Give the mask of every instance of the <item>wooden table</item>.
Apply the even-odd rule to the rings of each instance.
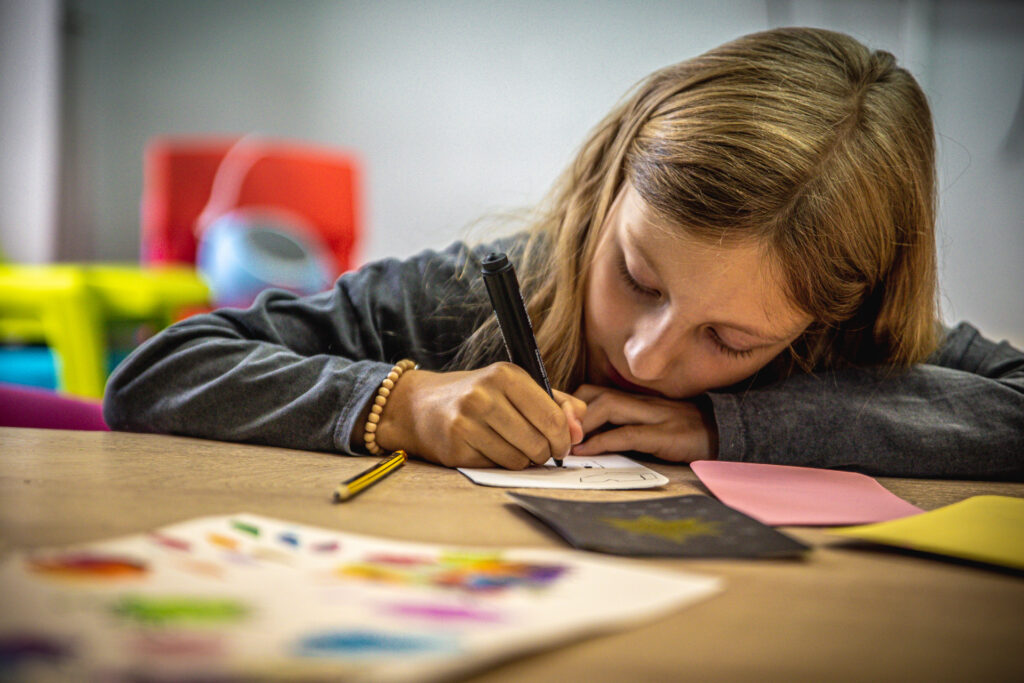
[[[1024,680],[1024,578],[977,566],[854,545],[816,529],[786,529],[815,548],[802,560],[635,560],[647,564],[717,576],[725,579],[725,590],[719,595],[652,623],[515,660],[477,675],[478,681],[710,681],[961,680],[965,681]],[[406,540],[478,546],[566,547],[560,538],[509,501],[503,489],[476,486],[456,471],[414,461],[347,504],[331,505],[330,493],[340,480],[364,468],[369,461],[325,454],[152,435],[0,428],[0,554],[43,546],[96,540],[144,530],[198,516],[246,511],[329,528]],[[1024,484],[882,479],[883,486],[928,510],[983,492],[1024,497]],[[707,492],[688,467],[654,464],[672,483],[657,491],[554,491],[543,493],[573,499],[621,500]]]

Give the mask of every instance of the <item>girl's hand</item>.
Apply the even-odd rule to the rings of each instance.
[[[376,433],[378,445],[387,450],[404,449],[429,461],[452,467],[502,467],[519,470],[534,464],[541,465],[551,457],[562,458],[583,438],[582,419],[586,412],[586,403],[572,396],[555,390],[555,401],[522,369],[510,363],[497,363],[478,370],[440,373],[418,370],[407,371],[392,391]]]
[[[584,384],[573,395],[587,403],[587,409],[582,423],[584,432],[592,435],[572,450],[573,455],[590,456],[608,452],[641,451],[669,461],[686,462],[717,457],[718,439],[717,428],[710,410],[700,408],[693,401],[668,399],[629,393],[605,387]],[[616,427],[599,433],[591,433],[608,423]]]

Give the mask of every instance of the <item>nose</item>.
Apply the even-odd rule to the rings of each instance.
[[[674,364],[675,358],[679,350],[673,340],[674,335],[666,316],[653,319],[647,318],[639,321],[624,345],[624,354],[630,372],[635,378],[645,381],[656,381],[665,379]]]

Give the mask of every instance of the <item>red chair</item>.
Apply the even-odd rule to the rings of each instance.
[[[100,401],[74,398],[42,389],[0,383],[0,427],[13,427],[105,431],[109,430],[102,416],[102,409]]]
[[[142,263],[196,263],[196,222],[208,204],[214,179],[228,151],[232,150],[232,161],[245,166],[246,172],[230,208],[273,207],[297,214],[319,234],[334,258],[338,275],[356,265],[355,251],[362,231],[360,196],[361,173],[359,163],[352,155],[317,147],[281,141],[244,139],[238,146],[238,139],[214,138],[156,138],[146,147],[144,165],[144,186],[141,210],[142,233],[141,256]]]

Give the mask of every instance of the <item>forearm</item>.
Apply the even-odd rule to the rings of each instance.
[[[166,329],[135,352],[112,374],[105,397],[105,415],[114,429],[171,433],[320,450],[364,452],[352,435],[362,436],[361,415],[394,362],[406,356],[429,368],[443,368],[476,322],[465,282],[452,278],[468,254],[460,244],[441,253],[426,252],[406,261],[385,259],[343,276],[330,291],[303,299],[279,290],[264,292],[249,310],[225,309],[192,318]]]
[[[232,337],[223,329],[207,323],[184,325],[145,344],[110,377],[103,409],[108,423],[115,429],[180,434],[214,439],[276,445],[302,449],[351,452],[348,436],[359,417],[355,413],[373,392],[390,366],[385,363],[352,360],[325,354],[305,356],[279,345]]]
[[[774,385],[743,393],[711,395],[720,441],[720,459],[858,470],[873,475],[983,479],[1024,479],[1024,394],[1013,383],[992,381],[963,371],[933,366],[917,366],[893,377],[867,370],[851,369],[824,375],[799,375]]]

